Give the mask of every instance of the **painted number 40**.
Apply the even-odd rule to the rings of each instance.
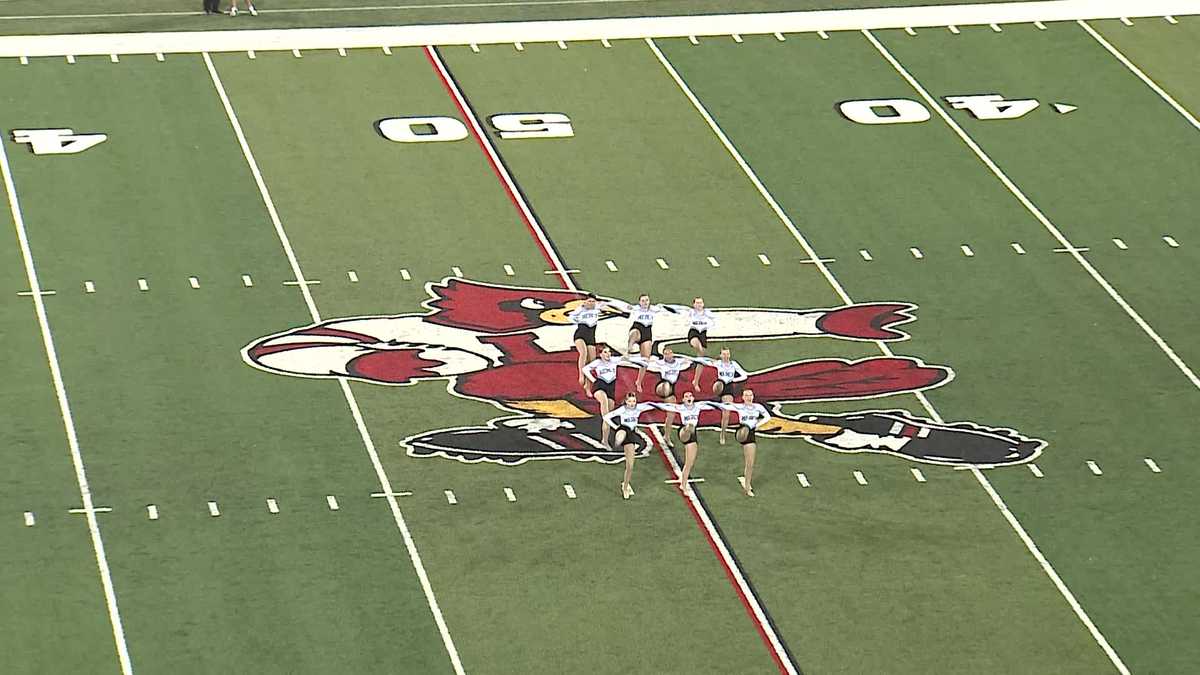
[[[464,122],[452,117],[433,116],[429,117],[400,117],[383,119],[376,123],[376,127],[381,135],[388,140],[405,143],[442,142],[455,141],[467,138],[468,130]],[[574,135],[571,123],[567,115],[559,113],[509,113],[493,115],[489,119],[489,123],[502,139],[555,138],[568,138]]]
[[[873,99],[844,101],[837,106],[843,116],[856,123],[870,125],[917,123],[930,120],[930,111],[921,103],[912,99],[897,98],[893,99]],[[975,118],[981,120],[1008,120],[1021,118],[1039,107],[1040,103],[1035,99],[1021,99],[1009,100],[998,94],[945,96],[945,100],[955,109],[965,110]]]

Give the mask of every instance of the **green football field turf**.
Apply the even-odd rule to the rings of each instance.
[[[1200,168],[1200,16],[1103,21],[765,35],[441,47],[183,54],[0,59],[0,106],[9,233],[0,250],[0,331],[8,345],[0,443],[0,629],[4,672],[287,673],[311,672],[496,673],[1191,673],[1200,659],[1200,531],[1195,522],[1194,415],[1197,403]],[[263,338],[327,320],[425,313],[431,284],[469,281],[544,290],[587,289],[608,297],[687,303],[701,295],[712,308],[834,308],[854,302],[906,302],[919,306],[902,342],[800,338],[728,343],[748,371],[813,359],[875,360],[886,353],[952,369],[953,379],[933,389],[868,398],[830,394],[771,407],[788,416],[906,409],[915,419],[1013,430],[1047,445],[1032,461],[993,467],[951,466],[883,452],[837,453],[798,437],[759,437],[753,499],[741,492],[742,452],[703,430],[693,497],[669,485],[680,459],[656,446],[634,468],[634,498],[619,497],[620,464],[559,459],[503,463],[418,455],[403,440],[528,412],[533,420],[573,419],[557,398],[515,407],[512,398],[544,381],[498,376],[493,396],[454,394],[445,378],[394,387],[354,378],[290,377],[250,366],[241,350]],[[381,119],[452,117],[470,132],[459,141],[396,143],[381,135]],[[574,132],[569,138],[501,138],[494,114],[565,113]],[[844,101],[909,99],[929,120],[861,125],[839,112]],[[67,128],[108,138],[80,154],[38,154],[13,131]],[[1022,117],[983,120],[945,98],[988,93],[1040,104]],[[441,345],[441,330],[426,321],[424,342]]]

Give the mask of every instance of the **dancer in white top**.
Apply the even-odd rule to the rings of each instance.
[[[687,321],[687,340],[699,357],[705,357],[708,341],[708,331],[716,326],[717,318],[715,313],[706,308],[702,297],[695,297],[691,306],[673,305],[668,305],[669,308],[683,311]]]
[[[671,347],[664,347],[663,352],[663,358],[659,359],[652,357],[647,359],[639,356],[626,357],[628,361],[640,366],[635,386],[640,393],[642,389],[642,383],[646,370],[651,370],[659,374],[660,380],[654,387],[654,391],[664,402],[673,404],[678,402],[674,391],[680,375],[683,371],[692,366],[694,362],[692,358],[682,355],[676,355]],[[669,447],[674,447],[672,436],[672,431],[674,420],[674,413],[668,411],[665,422],[666,442]]]
[[[632,321],[629,333],[627,354],[632,354],[637,350],[643,358],[650,358],[654,341],[653,334],[653,325],[656,317],[659,313],[666,312],[674,313],[675,309],[663,304],[651,305],[649,294],[643,294],[639,296],[637,305],[628,305],[627,310]]]
[[[578,354],[579,384],[584,387],[585,379],[583,372],[585,365],[597,359],[597,350],[596,327],[603,313],[608,309],[617,305],[607,302],[599,302],[595,295],[589,294],[580,305],[568,314],[566,318],[576,327],[573,337],[573,342]]]
[[[748,379],[748,374],[739,363],[731,358],[731,351],[727,348],[722,348],[718,359],[699,357],[695,359],[699,363],[714,368],[717,373],[717,378],[712,387],[712,393],[717,396],[725,403],[731,403],[741,395],[741,383]],[[729,415],[729,411],[725,410],[722,414],[719,441],[721,445],[725,444]],[[702,370],[699,366],[693,379],[693,389],[698,387],[700,376]]]
[[[614,427],[614,444],[624,450],[625,468],[624,477],[620,487],[623,498],[628,499],[634,494],[630,483],[636,450],[639,443],[636,429],[640,422],[640,418],[642,414],[655,408],[651,403],[638,403],[636,394],[630,391],[625,397],[624,405],[616,408],[604,416],[603,420]]]
[[[666,403],[655,403],[654,406],[671,414],[678,414],[680,418],[679,440],[684,445],[685,459],[680,478],[680,489],[686,494],[690,492],[689,477],[698,453],[698,429],[700,415],[704,410],[715,409],[717,404],[709,402],[696,402],[692,392],[687,391],[682,394],[682,404]]]
[[[756,451],[756,442],[755,431],[767,423],[772,418],[764,406],[754,401],[753,389],[745,389],[742,393],[742,403],[725,403],[713,404],[718,407],[737,414],[739,419],[739,427],[736,432],[735,437],[742,446],[744,455],[744,493],[750,497],[755,496],[752,487],[752,475]]]
[[[623,357],[614,358],[610,347],[606,345],[601,348],[598,358],[585,366],[581,371],[586,379],[585,388],[589,396],[593,398],[598,402],[602,419],[602,443],[607,445],[610,430],[610,426],[607,421],[603,421],[604,416],[610,412],[612,406],[616,401],[616,382],[618,374],[618,366],[626,361]]]

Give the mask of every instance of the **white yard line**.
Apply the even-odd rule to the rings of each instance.
[[[123,33],[0,37],[0,57],[129,54],[265,50],[295,50],[397,47],[435,45],[473,45],[598,40],[610,47],[610,40],[646,38],[769,35],[814,32],[826,39],[829,31],[983,25],[1130,17],[1200,14],[1200,5],[1193,0],[1044,0],[1040,1],[859,9],[568,20],[450,24],[417,24],[348,28],[229,30],[155,33]],[[264,9],[260,12],[332,12],[414,8],[400,7]],[[131,14],[0,16],[0,22],[27,19],[101,18]],[[630,0],[550,0],[535,4],[599,4]],[[132,16],[199,16],[192,12],[149,12]],[[487,7],[501,3],[477,3]]]
[[[399,507],[391,482],[384,469],[374,443],[363,419],[359,406],[347,380],[343,378],[337,378],[383,492],[388,493],[387,501],[408,553],[456,675],[463,675],[464,671],[457,649],[450,634],[410,531]],[[296,280],[313,323],[320,323],[321,317],[299,263],[237,117],[214,64],[207,53],[203,57],[215,88],[249,167]]]
[[[776,653],[779,663],[789,675],[798,675],[799,672],[782,643],[773,625],[768,619],[765,611],[746,580],[743,572],[721,535],[713,523],[706,508],[700,501],[698,496],[694,490],[689,490],[684,498],[692,503],[694,511],[698,516],[727,567],[741,589],[746,603],[753,613]],[[650,431],[669,463],[673,475],[677,480],[682,470],[673,453],[665,449],[665,440],[657,426],[650,426]]]
[[[714,119],[651,39],[646,39],[647,44],[671,77],[776,215],[820,271],[840,299],[846,304],[853,304],[853,300],[807,240],[775,199]],[[971,466],[970,471],[989,496],[1002,515],[1052,582],[1122,675],[1128,675],[1127,668],[1072,593],[981,470]],[[914,394],[934,422],[945,423],[943,419],[923,393],[918,391]],[[885,356],[895,356],[889,346],[880,340],[876,345]],[[877,44],[871,35],[867,34],[868,38]]]
[[[1068,248],[1075,259],[1164,351],[1199,389],[1200,381],[1173,351],[1133,309],[1032,202],[1024,194],[930,94],[867,29],[862,33],[876,49],[943,120],[1025,207],[1064,247]],[[973,467],[972,471],[1039,563],[1114,666],[1123,675],[1129,675],[1128,668],[1054,569],[981,471]],[[926,403],[924,396],[917,394]],[[932,406],[926,406],[932,413]]]
[[[0,167],[16,233],[51,375],[92,543],[106,604],[121,672],[125,675],[132,674],[132,666],[113,582],[97,518],[91,489],[88,480],[71,408],[68,399],[56,349],[49,323],[42,292],[15,187],[15,183],[4,144],[0,141]]]
[[[516,184],[458,85],[447,69],[436,49],[427,46],[426,52],[456,101],[456,106],[462,110],[489,159],[530,228],[543,251],[561,278],[564,287],[571,291],[579,290],[574,280],[566,272],[567,268],[551,244],[544,228],[529,206],[523,194]],[[738,593],[751,613],[759,629],[767,639],[775,658],[789,675],[796,675],[797,670],[774,627],[721,534],[716,528],[705,507],[693,491],[684,496],[723,565],[736,585]],[[682,471],[673,454],[665,450],[665,442],[655,426],[650,428],[671,468],[672,476],[677,479]]]
[[[1196,388],[1200,389],[1200,378],[1176,353],[1165,341],[1098,271],[1066,237],[1002,170],[991,158],[944,109],[939,101],[933,97],[875,37],[870,31],[864,30],[863,34],[879,52],[955,133],[974,153],[1009,191],[1043,226],[1077,262],[1159,348]]]
[[[1195,129],[1200,130],[1200,121],[1146,74],[1120,51],[1083,20],[1078,20],[1077,23],[1093,38],[1123,64],[1127,68],[1140,79],[1190,123]]]

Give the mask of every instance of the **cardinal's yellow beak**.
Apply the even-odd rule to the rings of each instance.
[[[804,435],[831,435],[842,431],[840,427],[828,425],[803,422],[777,417],[773,417],[756,430],[768,433]]]
[[[564,400],[535,400],[529,401],[506,402],[509,407],[528,412],[541,414],[562,419],[576,419],[590,417],[591,414]]]
[[[542,320],[548,324],[557,325],[568,324],[571,322],[566,316],[584,303],[582,300],[571,300],[561,307],[545,310],[538,315]]]

